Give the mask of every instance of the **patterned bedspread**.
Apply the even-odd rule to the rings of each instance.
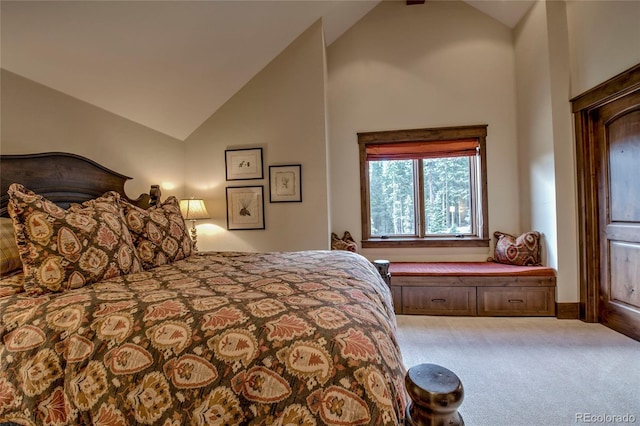
[[[21,424],[68,425],[82,424],[111,425],[149,424],[170,425],[292,425],[396,425],[403,422],[405,405],[404,369],[396,340],[396,325],[389,291],[373,266],[360,255],[339,251],[308,251],[304,252],[255,254],[227,252],[201,254],[141,273],[119,277],[71,291],[34,298],[21,293],[0,298],[0,420]]]

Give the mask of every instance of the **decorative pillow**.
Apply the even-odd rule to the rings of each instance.
[[[22,263],[20,259],[20,254],[16,243],[13,223],[11,219],[2,217],[4,218],[0,218],[0,276],[4,276],[18,270],[22,270]]]
[[[345,232],[342,238],[339,238],[337,234],[333,233],[331,235],[331,250],[344,250],[353,252],[357,252],[358,248],[357,244],[349,232],[350,231],[345,231]]]
[[[134,240],[134,245],[145,269],[149,269],[158,266],[189,257],[193,253],[192,241],[189,235],[188,230],[180,210],[179,201],[173,196],[168,198],[162,203],[146,210],[133,205],[125,201],[121,201],[125,215],[125,219]]]
[[[9,199],[8,210],[14,224],[16,240],[24,268],[24,289],[31,294],[43,294],[49,292],[61,292],[112,277],[141,271],[141,265],[119,204],[119,195],[114,192],[108,193],[97,199],[80,206],[77,205],[66,210],[19,184],[12,184],[8,191]]]
[[[0,279],[0,298],[24,292],[24,288],[23,284],[24,280],[24,274],[20,271],[15,271],[7,275],[2,276]]]
[[[517,237],[500,232],[494,232],[494,236],[497,240],[496,242],[494,256],[493,260],[499,263],[526,266],[535,266],[540,265],[540,233],[536,231],[529,231]]]

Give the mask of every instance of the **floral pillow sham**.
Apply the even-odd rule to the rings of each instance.
[[[0,277],[0,298],[24,292],[24,275],[20,269],[11,273],[4,275]]]
[[[107,193],[101,197],[81,205],[76,205],[66,210],[19,184],[14,183],[8,188],[9,199],[8,210],[13,222],[18,247],[24,270],[24,289],[31,294],[40,294],[63,291],[124,274],[140,272],[142,268],[119,203],[119,194],[112,192]]]
[[[123,200],[121,202],[125,216],[125,220],[134,240],[134,246],[145,270],[189,257],[193,253],[192,241],[189,235],[188,230],[180,210],[179,201],[172,195],[159,205],[144,209],[135,206]]]
[[[16,271],[22,271],[22,265],[18,248],[15,240],[15,236],[13,224],[11,218],[0,217],[0,277],[6,276]]]

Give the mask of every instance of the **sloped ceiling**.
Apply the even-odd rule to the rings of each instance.
[[[328,46],[380,2],[377,0],[276,1],[272,0],[242,1],[5,1],[0,2],[1,32],[0,65],[5,69],[181,140],[185,139],[201,124],[310,25],[322,17]],[[473,0],[468,3],[498,20],[512,28],[535,0]]]

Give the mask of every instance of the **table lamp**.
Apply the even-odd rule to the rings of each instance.
[[[191,221],[190,235],[193,243],[193,249],[195,253],[197,250],[197,233],[195,225],[195,220],[209,219],[210,217],[207,211],[203,199],[191,199],[180,200],[180,208],[183,218]]]

